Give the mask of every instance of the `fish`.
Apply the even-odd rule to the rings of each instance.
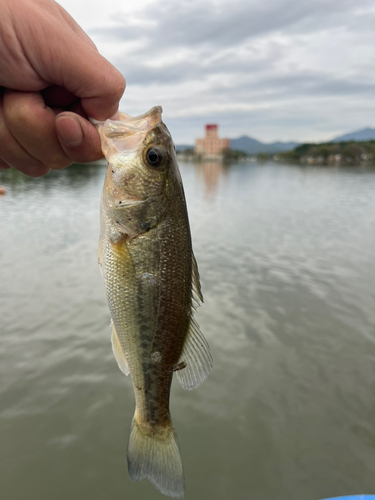
[[[213,362],[209,346],[194,317],[195,310],[203,301],[198,268],[193,252],[186,201],[171,134],[162,120],[162,107],[156,106],[143,115],[133,117],[125,113],[119,113],[119,119],[100,122],[93,120],[101,139],[102,151],[108,163],[101,199],[100,221],[99,263],[104,281],[112,323],[112,349],[120,370],[131,377],[135,396],[135,412],[132,422],[127,452],[128,472],[133,481],[148,479],[162,494],[181,499],[185,492],[185,479],[178,441],[172,423],[169,407],[171,382],[174,372],[183,389],[192,390],[201,384],[212,370]]]

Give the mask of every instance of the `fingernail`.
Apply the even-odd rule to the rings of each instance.
[[[83,132],[79,120],[73,116],[69,115],[64,115],[62,114],[57,116],[56,121],[56,128],[59,139],[67,146],[78,146],[82,143],[83,137]]]

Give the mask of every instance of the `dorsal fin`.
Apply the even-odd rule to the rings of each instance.
[[[192,288],[193,300],[195,294],[195,301],[198,302],[198,306],[202,303],[204,302],[203,297],[201,290],[200,278],[197,263],[194,254],[192,254]]]

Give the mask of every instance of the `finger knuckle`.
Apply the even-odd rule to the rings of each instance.
[[[18,101],[18,102],[12,99],[11,101],[4,100],[4,116],[6,123],[12,125],[21,123],[25,125],[29,123],[30,117],[30,110],[28,104],[22,101]]]

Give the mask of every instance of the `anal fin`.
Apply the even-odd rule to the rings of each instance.
[[[175,366],[180,368],[176,370],[176,375],[183,389],[187,390],[191,390],[197,387],[207,378],[213,367],[213,361],[209,346],[205,338],[201,332],[198,325],[192,316],[190,323],[189,329],[178,364]]]
[[[112,329],[112,335],[111,339],[112,343],[112,347],[114,355],[120,369],[126,376],[129,375],[129,367],[121,346],[113,321],[111,321]]]

